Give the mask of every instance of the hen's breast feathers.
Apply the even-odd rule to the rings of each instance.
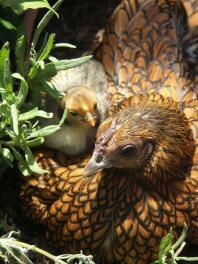
[[[198,182],[197,177],[193,177],[184,183],[182,181],[169,183],[164,189],[167,198],[163,198],[151,189],[146,191],[145,187],[132,180],[126,174],[121,172],[115,174],[114,170],[96,174],[94,177],[88,178],[82,176],[87,159],[72,161],[61,161],[58,157],[51,153],[46,153],[41,151],[42,158],[40,158],[40,163],[55,159],[61,165],[67,166],[51,170],[49,179],[45,178],[45,183],[42,188],[41,178],[33,175],[24,186],[21,196],[26,208],[26,214],[34,220],[47,226],[47,236],[53,247],[62,248],[68,252],[78,252],[80,248],[85,253],[94,255],[95,259],[99,263],[111,263],[117,261],[123,263],[147,263],[157,257],[160,240],[169,230],[172,225],[176,236],[182,228],[185,221],[189,227],[189,235],[194,243],[197,233],[197,207],[196,198],[198,194],[197,189]],[[37,192],[34,191],[38,188]]]

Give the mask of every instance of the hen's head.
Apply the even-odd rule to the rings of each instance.
[[[194,152],[195,145],[192,132],[188,121],[183,112],[179,108],[177,104],[170,99],[165,99],[161,96],[152,94],[153,95],[138,96],[129,98],[120,106],[121,110],[110,117],[100,125],[97,135],[94,152],[85,170],[85,174],[89,175],[98,170],[108,168],[123,168],[132,170],[136,174],[149,177],[157,177],[169,179],[184,178],[192,165],[192,159]]]
[[[67,94],[60,100],[58,109],[60,117],[61,117],[65,109],[65,107],[68,111],[67,116],[67,120],[68,124],[75,126],[80,126],[78,125],[86,126],[95,127],[99,119],[99,114],[97,104],[96,97],[93,91],[86,87],[80,86],[78,87],[74,87],[68,90]]]

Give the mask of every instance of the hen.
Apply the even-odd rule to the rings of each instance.
[[[53,113],[53,119],[43,120],[41,125],[57,124],[59,123],[65,109],[67,109],[67,117],[65,123],[62,125],[60,130],[55,133],[48,136],[45,141],[45,145],[54,149],[61,151],[66,154],[72,156],[86,151],[93,145],[95,137],[97,125],[105,119],[107,109],[109,105],[106,87],[107,86],[105,73],[101,64],[94,60],[90,60],[90,61],[79,66],[65,71],[60,71],[57,75],[52,78],[51,83],[55,86],[57,90],[65,93],[65,96],[61,99],[57,100],[46,94],[43,103],[43,107],[45,110]]]
[[[31,175],[22,186],[21,197],[26,215],[36,222],[45,226],[48,238],[52,245],[65,252],[78,252],[81,248],[85,254],[92,253],[97,263],[108,263],[145,264],[157,258],[160,240],[172,227],[176,236],[180,234],[185,221],[189,228],[188,237],[193,243],[198,243],[198,175],[197,136],[198,104],[196,98],[197,94],[196,67],[188,64],[187,59],[184,55],[180,41],[188,31],[185,12],[182,4],[178,1],[171,0],[149,1],[136,1],[128,0],[121,3],[114,13],[104,36],[103,43],[97,55],[101,60],[107,73],[108,83],[108,91],[111,95],[112,106],[109,112],[109,117],[100,125],[97,135],[95,149],[89,162],[89,156],[82,156],[77,159],[69,160],[59,153],[46,150],[39,150],[35,155],[39,164],[50,171],[47,175]]]

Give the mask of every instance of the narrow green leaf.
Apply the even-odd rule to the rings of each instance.
[[[46,173],[47,173],[47,171],[42,169],[43,168],[39,167],[35,159],[34,158],[34,157],[28,146],[27,147],[24,143],[23,146],[21,146],[23,149],[25,153],[25,158],[31,171],[39,174]]]
[[[68,112],[66,108],[65,109],[63,113],[63,115],[59,123],[59,127],[60,125],[61,127],[66,119],[67,115]]]
[[[197,262],[198,264],[198,257],[176,257],[177,262],[178,261],[182,261],[182,260],[186,262]],[[182,263],[184,262],[179,262]]]
[[[20,15],[21,13],[30,8],[32,9],[45,8],[49,9],[49,10],[57,15],[58,18],[58,14],[52,9],[47,0],[19,0],[15,1],[11,0],[1,0],[1,4],[5,5],[3,6],[11,7],[15,13]]]
[[[15,24],[13,24],[8,20],[6,20],[2,18],[0,18],[0,24],[4,27],[9,30],[16,30],[16,27],[13,25]]]
[[[0,63],[1,69],[0,73],[3,72],[4,62],[6,58],[9,58],[10,48],[9,49],[9,44],[7,41],[2,47],[0,51]]]
[[[11,112],[12,124],[13,130],[16,135],[19,135],[18,120],[18,114],[17,109],[15,104],[12,104],[11,107]]]
[[[11,152],[8,148],[4,148],[0,147],[0,152],[3,157],[11,161],[12,163],[14,160],[14,158]]]
[[[68,43],[57,43],[53,45],[53,48],[76,48],[76,46]]]
[[[29,8],[33,9],[46,8],[50,10],[56,14],[58,17],[58,14],[52,9],[47,0],[29,0],[27,1],[21,1],[20,5],[23,10],[23,11],[29,9]]]
[[[31,173],[31,171],[26,160],[23,157],[14,147],[12,147],[12,151],[15,158],[18,162],[18,167],[21,172],[24,176],[29,176]]]
[[[33,40],[33,44],[34,48],[36,47],[39,37],[42,32],[46,26],[49,22],[53,15],[53,14],[52,10],[49,10],[44,16],[37,26],[36,30],[34,34]],[[64,0],[59,0],[52,6],[53,10],[57,10],[58,8]]]
[[[46,81],[42,81],[41,84],[42,86],[44,91],[45,91],[53,97],[58,98],[56,99],[60,98],[65,95],[64,93],[57,90],[52,83]]]
[[[18,167],[21,172],[24,176],[29,176],[31,174],[31,170],[30,170],[27,162],[23,160],[19,160],[18,163]]]
[[[3,80],[6,91],[6,95],[7,99],[10,104],[13,103],[14,98],[13,91],[13,87],[11,74],[10,69],[10,62],[9,58],[6,58],[4,62],[4,73]]]
[[[6,133],[11,139],[15,140],[16,136],[12,129],[11,129],[7,127],[5,127],[5,131]]]
[[[91,56],[85,56],[80,58],[68,60],[61,60],[54,62],[47,63],[44,70],[37,73],[36,78],[45,78],[45,79],[50,77],[54,75],[60,70],[66,70],[82,64],[91,59],[93,57]]]
[[[159,249],[159,260],[162,260],[164,256],[170,249],[173,241],[173,235],[171,230],[164,238],[162,238]]]
[[[40,129],[36,131],[33,131],[28,137],[28,139],[39,137],[44,137],[53,133],[54,133],[60,129],[60,126],[58,125],[51,125]]]
[[[13,162],[12,158],[14,158],[9,150],[10,149],[0,147],[0,152],[1,158],[0,156],[1,160],[0,158],[1,163],[2,163],[2,159],[4,162],[3,164],[0,164],[1,165],[2,165],[2,169],[4,169],[8,166],[4,166],[4,164],[5,162],[9,167],[13,168]]]
[[[185,240],[187,236],[188,227],[187,226],[185,222],[184,227],[182,233],[175,243],[172,245],[172,249],[174,250],[178,248]]]
[[[43,44],[43,50],[41,50],[41,53],[39,57],[38,56],[38,61],[43,61],[49,54],[53,47],[54,40],[55,34],[52,33],[52,35],[51,33],[46,43],[45,42],[45,47]]]
[[[9,48],[9,44],[7,41],[3,46],[0,51],[0,85],[1,87],[5,87],[4,80],[4,68],[5,60],[9,58],[10,49]]]
[[[2,114],[8,117],[10,116],[10,108],[6,101],[5,100],[1,103],[0,104],[0,110],[1,114]]]
[[[43,51],[45,48],[49,37],[49,33],[47,31],[44,36],[43,41],[41,47],[39,47],[39,49],[37,51],[37,58],[36,59],[40,57],[43,52]],[[33,48],[33,44],[32,42],[32,46]]]
[[[53,113],[49,113],[42,110],[38,110],[37,106],[36,108],[33,109],[25,113],[19,115],[19,121],[23,121],[32,119],[36,117],[51,118],[53,117]]]
[[[34,60],[36,59],[30,58],[29,57],[30,64],[31,62],[31,67],[28,74],[28,78],[31,80],[36,76],[38,68],[38,65],[36,61]]]
[[[13,73],[12,76],[13,77],[17,79],[21,80],[21,82],[20,86],[19,91],[16,98],[16,103],[19,109],[25,101],[28,91],[28,85],[24,78],[23,77],[23,76],[18,73]]]
[[[1,87],[0,88],[0,93],[1,93],[5,94],[6,92],[5,88]]]
[[[43,144],[44,140],[44,138],[42,137],[37,138],[32,140],[29,140],[26,142],[28,147],[33,147]]]
[[[47,59],[52,62],[55,62],[59,60],[57,59],[53,56],[48,56]]]
[[[15,49],[15,53],[17,66],[17,70],[20,74],[24,75],[25,71],[24,59],[25,57],[25,39],[24,26],[19,26],[17,29],[17,39]]]

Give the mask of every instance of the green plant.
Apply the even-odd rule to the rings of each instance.
[[[0,238],[0,257],[7,261],[9,261],[9,263],[32,264],[33,264],[29,257],[28,256],[28,252],[31,251],[35,252],[46,257],[47,258],[51,260],[56,264],[94,264],[92,256],[86,256],[81,253],[72,255],[71,254],[67,254],[56,256],[44,250],[33,245],[30,245],[26,243],[18,241],[18,240],[13,237],[13,235],[17,235],[17,232],[10,232]]]
[[[16,1],[10,0],[0,0],[0,4],[6,7],[8,7],[12,8],[15,13],[20,14],[24,11],[28,9],[29,8],[35,9],[42,8],[47,8],[52,11],[55,12],[51,7],[48,2],[47,0],[20,0]]]
[[[57,91],[49,81],[50,77],[56,74],[58,70],[68,69],[76,66],[90,59],[90,56],[83,57],[78,59],[68,60],[58,60],[50,54],[53,49],[61,47],[67,47],[74,48],[74,46],[64,43],[55,44],[55,34],[50,34],[46,33],[42,45],[38,46],[38,41],[42,32],[53,15],[63,0],[58,0],[52,8],[48,6],[47,1],[18,1],[18,4],[14,1],[4,1],[0,2],[12,6],[16,11],[16,7],[19,3],[25,8],[31,8],[41,7],[43,3],[49,9],[37,26],[34,34],[30,49],[26,48],[25,36],[23,24],[18,27],[18,35],[15,47],[15,58],[16,72],[12,73],[11,69],[15,68],[10,62],[10,49],[8,41],[4,44],[0,51],[0,154],[3,159],[0,162],[2,174],[7,164],[13,167],[13,161],[17,160],[19,168],[23,175],[28,175],[33,172],[38,173],[46,172],[40,168],[34,159],[31,148],[44,142],[44,136],[53,133],[59,129],[66,115],[66,111],[59,125],[53,125],[42,128],[39,125],[37,118],[51,118],[52,114],[39,110],[41,102],[42,93],[46,92],[57,98],[61,97],[63,94]]]
[[[0,39],[3,43],[6,41],[10,41],[11,43],[9,44],[13,45],[16,38],[17,32],[17,27],[22,23],[23,19],[23,16],[19,16],[29,8],[33,9],[46,8],[53,11],[58,17],[58,14],[52,9],[47,0],[33,0],[29,1],[21,0],[16,1],[10,0],[0,0],[0,11],[1,15],[0,20],[1,32]]]
[[[159,249],[159,253],[158,255],[159,259],[158,260],[151,263],[152,264],[176,264],[180,262],[181,261],[190,262],[194,262],[198,263],[198,257],[187,257],[179,256],[179,255],[183,249],[186,244],[185,240],[187,236],[187,230],[188,230],[186,225],[185,223],[182,233],[176,242],[174,244],[174,236],[172,230],[163,238],[162,238]]]

